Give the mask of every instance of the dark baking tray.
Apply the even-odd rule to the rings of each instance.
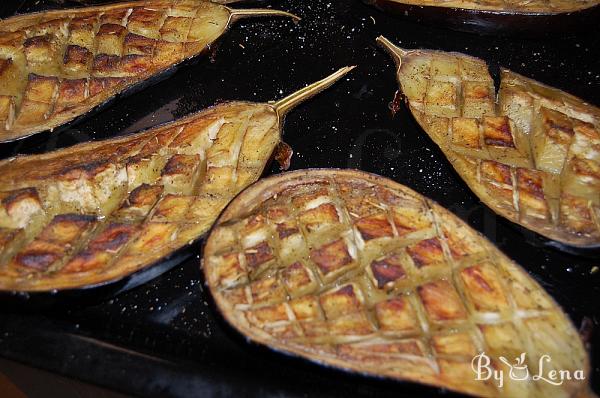
[[[593,388],[600,393],[600,333],[597,326],[600,320],[600,273],[591,270],[600,265],[598,252],[564,253],[552,247],[548,241],[491,213],[467,188],[432,141],[418,127],[404,108],[392,119],[388,106],[396,90],[395,69],[390,58],[376,47],[373,40],[381,33],[406,48],[421,47],[463,52],[487,59],[496,78],[500,65],[568,91],[598,105],[600,101],[600,57],[596,56],[600,43],[599,28],[576,36],[564,35],[545,40],[485,37],[424,26],[383,14],[355,0],[284,0],[248,4],[271,5],[297,13],[304,19],[298,26],[281,19],[244,21],[235,25],[209,57],[183,67],[163,82],[118,100],[92,117],[53,135],[43,134],[0,147],[3,158],[18,153],[33,153],[68,146],[78,142],[124,134],[176,118],[226,99],[262,101],[276,99],[346,64],[360,65],[345,81],[288,114],[283,137],[295,150],[291,169],[314,167],[354,167],[388,176],[434,199],[468,221],[532,274],[566,310],[577,326],[587,319],[586,335],[590,336]],[[112,298],[98,297],[92,303],[72,299],[72,305],[60,304],[43,311],[23,311],[12,307],[0,310],[0,356],[139,396],[355,396],[402,397],[451,395],[435,389],[351,375],[280,355],[248,343],[224,324],[212,305],[202,281],[198,258],[200,245],[193,246],[194,253],[188,260],[147,284]],[[78,3],[27,0],[0,4],[1,15],[74,5]],[[279,172],[275,165],[266,174]]]

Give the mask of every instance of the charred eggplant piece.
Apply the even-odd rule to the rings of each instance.
[[[380,176],[352,170],[313,169],[287,173],[264,179],[249,187],[231,202],[215,224],[206,242],[202,262],[203,272],[218,309],[231,325],[252,341],[323,364],[365,374],[427,384],[478,396],[529,397],[588,396],[589,360],[577,331],[560,307],[522,268],[510,260],[486,239],[444,208],[403,186]],[[493,383],[477,380],[471,366],[474,357],[483,352],[489,357],[495,369],[507,372],[509,368],[499,357],[514,359],[526,351],[524,365],[536,370],[541,355],[550,355],[556,369],[583,370],[587,380],[571,380],[558,387],[539,380],[518,381],[506,378],[502,389]]]
[[[402,50],[384,38],[377,40],[391,53],[398,65],[398,78],[401,90],[414,117],[425,131],[442,150],[461,177],[485,204],[504,217],[549,238],[571,246],[594,247],[600,245],[600,110],[573,96],[507,70],[501,70],[501,85],[496,102],[493,82],[484,61],[462,54],[425,50]]]
[[[330,86],[353,68],[347,67],[277,102],[267,104],[244,102],[224,103],[168,124],[125,137],[82,144],[42,155],[21,156],[0,162],[0,291],[35,292],[78,288],[116,281],[153,264],[198,238],[208,230],[220,212],[236,194],[259,178],[271,156],[281,142],[281,132],[284,115],[297,104]]]
[[[427,22],[435,26],[445,26],[455,30],[484,34],[544,36],[584,29],[597,21],[600,16],[600,2],[596,0],[566,1],[560,0],[538,1],[480,1],[476,0],[464,1],[422,0],[362,0],[366,3],[372,5],[381,10],[410,18],[419,22]]]
[[[294,15],[281,11],[257,9],[235,10],[207,0],[149,0],[21,15],[0,21],[0,142],[11,141],[58,127],[88,112],[119,94],[203,52],[224,33],[233,22],[243,17],[258,16],[283,16],[298,19]]]

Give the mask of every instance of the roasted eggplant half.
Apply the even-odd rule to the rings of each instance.
[[[496,99],[493,81],[484,61],[463,54],[426,50],[402,50],[384,38],[380,37],[377,41],[389,51],[397,62],[400,91],[417,122],[442,150],[457,172],[482,201],[497,213],[510,220],[549,238],[568,245],[584,247],[598,247],[600,243],[600,109],[573,96],[507,70],[501,69],[501,85]]]
[[[298,103],[331,85],[351,69],[347,67],[277,102],[268,104],[241,102],[224,103],[168,124],[125,137],[87,143],[40,155],[20,156],[0,162],[0,290],[26,292],[71,289],[114,281],[151,265],[201,236],[207,231],[226,204],[241,190],[258,179],[276,148],[282,148],[284,164],[292,150],[280,141],[284,114]]]
[[[600,0],[545,0],[523,1],[516,0],[500,1],[491,0],[487,1],[471,0],[467,1],[425,0],[362,0],[366,3],[374,6],[380,10],[404,16],[420,22],[427,22],[436,26],[445,26],[457,30],[485,34],[524,35],[543,36],[580,30],[596,22],[600,16]]]
[[[183,61],[203,52],[226,31],[230,24],[241,17],[267,15],[296,17],[283,11],[255,9],[234,10],[207,0],[148,0],[20,15],[0,21],[0,142],[13,140],[58,127],[88,112],[117,95],[172,68]]]
[[[286,173],[264,179],[250,186],[231,202],[219,218],[206,241],[202,262],[203,272],[218,309],[232,326],[252,341],[323,364],[376,376],[428,384],[474,395],[513,397],[565,397],[584,396],[588,392],[589,360],[577,331],[556,302],[519,266],[510,260],[486,239],[449,211],[404,186],[379,176],[355,170],[314,169]],[[557,387],[540,380],[514,380],[506,377],[502,386],[492,380],[478,380],[472,366],[482,352],[489,359],[488,368],[507,373],[517,357],[520,366],[537,375],[543,355],[552,357],[552,369],[580,370],[578,382],[574,378]]]

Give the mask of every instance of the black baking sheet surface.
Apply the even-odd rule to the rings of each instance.
[[[478,201],[451,167],[434,143],[420,130],[404,107],[392,118],[388,106],[396,90],[395,69],[389,56],[376,47],[373,39],[381,33],[405,48],[430,48],[462,52],[486,59],[496,79],[499,65],[573,93],[596,105],[600,104],[600,32],[599,28],[573,36],[563,35],[539,39],[485,37],[426,26],[384,14],[355,0],[274,0],[247,4],[254,6],[272,6],[296,13],[304,19],[297,25],[283,19],[246,20],[234,25],[209,56],[178,69],[172,76],[130,96],[120,99],[89,118],[54,134],[41,134],[18,142],[0,145],[2,158],[19,153],[37,153],[85,141],[125,134],[178,118],[224,100],[266,101],[277,99],[348,64],[360,66],[336,86],[291,112],[285,121],[284,140],[296,150],[290,168],[327,167],[358,168],[392,178],[441,203],[482,232],[543,285],[579,326],[584,318],[591,321],[592,386],[600,393],[600,333],[597,326],[600,320],[600,272],[594,272],[600,264],[599,253],[567,254],[549,246],[549,241],[495,215]],[[50,310],[24,312],[10,308],[0,311],[0,356],[140,396],[355,396],[400,397],[452,395],[435,389],[351,375],[283,356],[250,344],[225,325],[213,307],[199,269],[200,244],[188,260],[149,283],[118,296],[73,308],[61,304]],[[27,0],[0,4],[2,15],[79,5],[75,2]],[[266,174],[279,172],[275,165]]]

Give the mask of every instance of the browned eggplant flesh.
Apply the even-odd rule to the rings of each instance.
[[[0,142],[13,140],[58,127],[88,112],[123,91],[201,53],[223,34],[232,22],[242,17],[259,15],[277,15],[298,18],[282,11],[253,9],[235,10],[207,0],[148,0],[20,15],[0,21]]]
[[[254,183],[231,202],[217,221],[206,242],[202,262],[205,277],[218,308],[228,322],[246,337],[280,351],[300,356],[319,363],[366,374],[428,384],[478,396],[511,397],[588,397],[589,360],[577,331],[559,306],[522,268],[510,260],[486,239],[449,211],[409,189],[385,178],[355,170],[315,169],[281,174]],[[541,380],[509,378],[510,365],[527,367],[532,375],[539,373],[543,355],[552,357],[551,368],[581,373],[560,385],[553,385]],[[492,379],[478,378],[472,367],[479,357],[482,365],[507,375],[502,384]]]
[[[352,68],[343,68],[332,75],[272,104],[241,102],[224,103],[171,123],[126,137],[87,143],[40,155],[21,156],[0,162],[0,291],[44,291],[82,287],[116,280],[153,264],[206,232],[226,204],[241,190],[258,179],[274,151],[281,143],[281,128],[284,114],[298,103],[324,89],[346,74]]]
[[[397,62],[400,88],[413,115],[423,129],[442,150],[461,177],[485,204],[504,217],[551,239],[573,246],[594,247],[600,245],[600,109],[573,96],[507,70],[501,69],[501,85],[496,99],[494,84],[484,61],[463,54],[426,50],[402,50],[381,36],[378,41],[389,50]]]

